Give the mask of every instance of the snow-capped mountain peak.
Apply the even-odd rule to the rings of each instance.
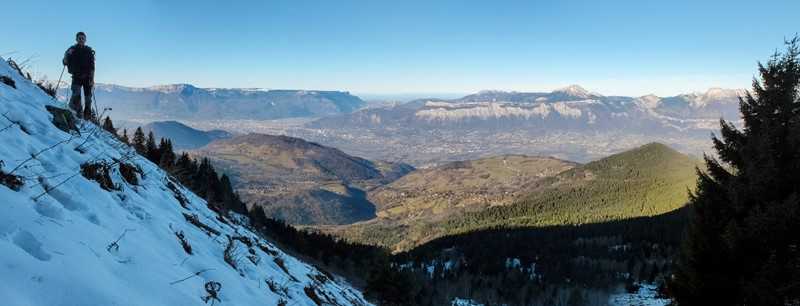
[[[715,88],[710,88],[705,92],[695,92],[695,93],[680,95],[694,108],[702,108],[713,102],[722,103],[738,103],[738,97],[746,95],[746,91],[742,89],[726,89],[713,87]]]
[[[737,98],[743,95],[747,92],[742,89],[727,89],[714,87],[709,89],[702,95],[706,100],[721,99]]]
[[[159,85],[153,86],[146,88],[151,90],[156,91],[163,93],[172,93],[181,92],[185,90],[192,90],[197,89],[196,87],[190,84],[170,84],[166,85]]]
[[[560,88],[552,91],[553,94],[559,93],[574,97],[585,98],[590,98],[593,96],[601,96],[596,93],[591,92],[578,85],[575,84]]]
[[[651,109],[658,107],[661,101],[661,98],[655,95],[651,94],[639,97],[634,100],[640,105],[646,108]]]

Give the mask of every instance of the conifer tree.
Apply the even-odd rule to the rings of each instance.
[[[102,124],[103,129],[114,135],[117,135],[117,131],[113,124],[112,120],[111,120],[110,116],[106,116],[103,122],[103,126]]]
[[[154,133],[151,130],[148,134],[145,145],[146,156],[151,162],[155,163],[159,163],[160,159],[160,153],[156,144]]]
[[[158,150],[160,154],[159,166],[164,169],[171,169],[176,161],[176,156],[173,149],[171,140],[166,138],[162,138]]]
[[[248,213],[245,204],[240,200],[238,196],[232,188],[232,184],[227,174],[223,174],[220,179],[220,183],[222,198],[223,203],[224,203],[226,208],[238,213],[246,215]]]
[[[739,100],[744,125],[741,130],[732,123],[721,120],[721,138],[711,137],[719,158],[705,157],[707,171],[698,171],[697,191],[689,197],[693,213],[679,261],[669,288],[678,305],[797,305],[800,301],[800,103],[798,96],[800,81],[800,42],[797,37],[788,42],[786,53],[777,53],[764,65],[759,63],[758,78],[754,79],[751,91]]]
[[[123,129],[123,132],[121,138],[120,136],[120,141],[121,141],[126,144],[130,145],[130,141],[128,136],[127,133],[127,129]]]
[[[132,144],[134,148],[138,153],[142,155],[146,155],[147,154],[147,150],[145,146],[145,136],[141,128],[142,127],[137,127],[136,131],[134,133],[133,137]]]
[[[176,159],[174,170],[173,169],[173,173],[184,185],[191,186],[190,182],[191,178],[195,175],[197,168],[194,160],[189,157],[188,153],[184,152]]]

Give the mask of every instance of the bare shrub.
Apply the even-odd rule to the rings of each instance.
[[[285,261],[280,257],[274,257],[273,261],[275,262],[282,271],[291,278],[292,281],[298,282],[299,280],[291,274],[285,264]]]
[[[57,94],[57,84],[50,82],[45,81],[47,80],[40,80],[35,82],[36,85],[48,95],[51,97],[55,98]]]
[[[100,184],[100,187],[108,191],[115,190],[119,190],[119,187],[114,184],[109,174],[110,167],[106,164],[101,162],[86,162],[81,165],[81,174],[86,178],[90,180],[94,180]]]
[[[0,159],[0,184],[4,185],[13,190],[18,191],[23,184],[23,182],[20,177],[13,174],[9,174],[5,173],[2,169],[4,162]]]
[[[307,286],[303,288],[305,293],[316,305],[321,306],[323,305],[323,302],[321,298],[317,295],[316,291],[313,286]]]
[[[182,231],[176,231],[175,234],[184,250],[188,255],[192,255],[193,254],[191,245],[189,243],[185,236],[184,232]]]
[[[177,185],[170,180],[168,180],[166,186],[172,191],[173,195],[179,203],[183,208],[188,209],[189,200],[183,194],[177,186]]]
[[[138,185],[139,183],[137,173],[141,175],[142,174],[142,170],[135,166],[124,162],[119,164],[119,170],[120,174],[125,181],[130,185]]]
[[[183,215],[188,222],[196,226],[205,232],[210,236],[212,235],[212,234],[216,236],[220,235],[220,232],[213,228],[201,222],[196,214],[188,214],[184,213]]]
[[[287,297],[289,292],[288,287],[284,284],[280,284],[278,283],[272,279],[266,279],[265,281],[269,289],[273,292],[284,297]]]
[[[274,250],[273,250],[266,244],[262,243],[258,243],[258,246],[263,252],[268,254],[274,257],[278,255],[278,252]]]
[[[0,82],[9,86],[15,89],[16,89],[15,81],[9,77],[7,76],[0,76]]]
[[[239,271],[238,267],[240,258],[238,245],[234,242],[237,241],[230,236],[227,236],[228,242],[224,251],[224,258],[225,262],[229,264],[234,270]],[[240,275],[244,276],[243,275],[240,270]]]

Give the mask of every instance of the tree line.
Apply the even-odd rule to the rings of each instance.
[[[398,290],[384,290],[388,287],[399,287],[398,282],[407,281],[409,278],[398,278],[399,272],[390,265],[390,253],[385,248],[350,242],[323,233],[299,230],[281,220],[270,218],[259,205],[249,206],[242,201],[233,188],[230,178],[224,173],[220,175],[208,158],[197,159],[184,152],[179,154],[175,152],[170,139],[161,137],[158,142],[152,130],[145,135],[141,127],[137,128],[131,137],[124,128],[120,134],[110,117],[104,117],[102,125],[103,129],[113,134],[122,142],[131,146],[137,153],[158,165],[183,185],[208,202],[208,207],[224,216],[234,212],[248,217],[250,227],[287,251],[314,264],[322,271],[329,270],[345,277],[353,284],[367,289],[365,293],[368,298],[389,305],[391,301],[397,301],[397,305],[405,305],[406,300],[398,297]]]

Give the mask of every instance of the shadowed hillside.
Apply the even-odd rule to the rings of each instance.
[[[281,219],[293,224],[346,224],[375,217],[375,206],[367,200],[364,190],[387,183],[413,169],[406,165],[371,161],[348,155],[336,149],[323,146],[292,137],[257,134],[250,134],[230,139],[215,141],[194,153],[208,157],[232,176],[235,187],[245,201],[253,205],[261,206],[269,216]]]

